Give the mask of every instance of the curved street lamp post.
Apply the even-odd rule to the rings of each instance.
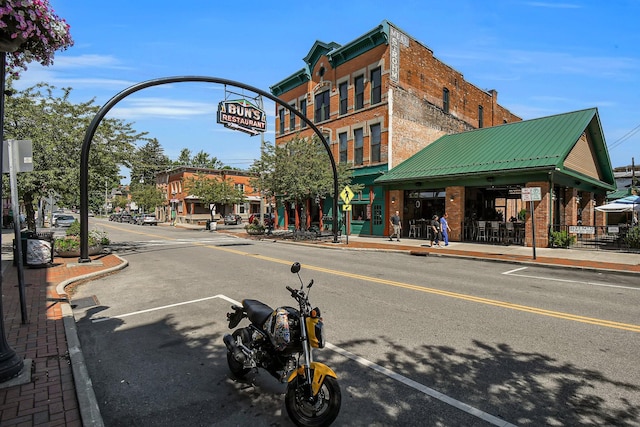
[[[273,101],[297,116],[309,126],[321,140],[329,156],[334,179],[333,198],[333,221],[334,243],[338,242],[337,212],[338,208],[338,179],[336,163],[326,138],[319,130],[307,117],[285,102],[265,91],[239,82],[219,78],[203,76],[177,76],[156,79],[138,83],[124,90],[109,100],[96,114],[86,131],[82,146],[80,170],[80,255],[79,262],[90,262],[88,255],[88,163],[91,142],[99,124],[108,112],[120,101],[129,95],[146,88],[166,84],[181,82],[201,82],[221,84],[238,87],[256,93]]]

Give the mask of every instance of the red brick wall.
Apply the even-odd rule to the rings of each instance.
[[[449,234],[449,239],[452,241],[461,241],[462,239],[465,199],[465,187],[461,186],[451,187],[446,188],[445,207],[445,211],[448,215],[448,223],[451,230]]]
[[[381,122],[381,154],[380,163],[390,163],[390,168],[409,158],[430,143],[446,134],[469,130],[478,127],[478,106],[483,105],[484,127],[520,120],[521,119],[497,104],[497,92],[482,90],[465,80],[462,74],[434,57],[432,51],[422,44],[410,38],[408,47],[400,44],[400,65],[399,82],[391,82],[390,77],[390,49],[388,45],[381,45],[333,69],[327,57],[323,56],[314,65],[309,82],[280,95],[281,99],[289,103],[307,94],[307,115],[313,122],[315,94],[330,89],[330,120],[315,125],[329,136],[334,157],[339,158],[338,134],[344,132],[348,135],[348,160],[353,161],[353,130],[361,127],[364,131],[364,166],[371,165],[369,149],[369,125],[376,122]],[[371,107],[370,71],[379,66],[382,70],[382,102]],[[312,136],[310,128],[301,131],[299,119],[294,130],[289,129],[289,113],[285,117],[285,133],[280,136],[278,119],[276,119],[276,144],[284,143],[300,132],[301,136]],[[354,78],[361,74],[365,76],[364,108],[354,112]],[[339,97],[338,84],[348,77],[348,113],[339,117]],[[450,100],[449,114],[442,110],[443,102],[442,93],[444,87],[449,88]],[[389,142],[390,128],[393,141]]]

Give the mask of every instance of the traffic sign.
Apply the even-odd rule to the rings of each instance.
[[[340,196],[345,205],[349,205],[351,200],[353,199],[354,195],[353,191],[351,190],[349,186],[345,186],[343,190],[340,194]]]
[[[342,210],[346,212],[347,211],[352,211],[352,205],[348,204],[344,204],[343,206],[342,204]]]
[[[521,189],[521,200],[524,201],[540,201],[541,199],[541,188],[539,187],[526,187]]]

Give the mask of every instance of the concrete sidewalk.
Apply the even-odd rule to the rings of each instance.
[[[67,293],[74,285],[101,275],[110,274],[126,266],[128,262],[113,254],[92,257],[92,263],[77,264],[77,258],[54,258],[54,265],[44,268],[25,268],[25,287],[28,322],[22,325],[17,270],[3,255],[2,300],[7,341],[16,354],[27,362],[20,376],[0,384],[0,426],[103,426],[99,410],[84,362]],[[284,244],[312,245],[335,250],[357,250],[398,251],[417,256],[440,256],[463,257],[491,261],[552,266],[556,267],[614,271],[638,276],[640,284],[640,254],[604,251],[538,248],[533,259],[533,248],[452,242],[448,247],[434,248],[428,247],[429,242],[419,239],[403,239],[399,242],[377,237],[344,236],[338,244],[328,240],[293,241],[271,236],[251,236],[252,239],[274,240]],[[242,228],[218,228],[217,232],[232,234],[240,238],[249,238]],[[191,226],[192,231],[205,233],[204,227]]]

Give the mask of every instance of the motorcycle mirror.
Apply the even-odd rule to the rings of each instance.
[[[299,262],[296,262],[292,264],[291,269],[291,273],[295,274],[299,272],[301,268],[301,267]]]

